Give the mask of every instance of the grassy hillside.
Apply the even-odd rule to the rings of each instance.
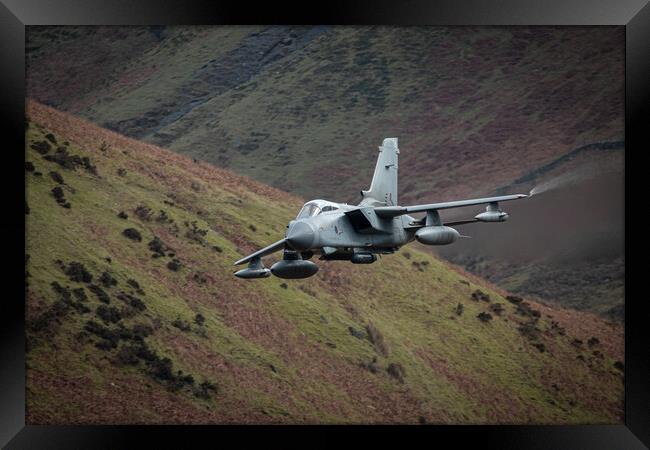
[[[241,176],[116,134],[31,101],[28,105],[26,170],[27,182],[27,422],[31,423],[621,423],[623,410],[622,330],[591,315],[543,306],[514,298],[412,247],[366,267],[341,262],[319,263],[320,273],[307,280],[241,280],[234,277],[232,262],[248,252],[282,236],[287,221],[293,217],[303,200]]]
[[[299,196],[356,202],[359,190],[369,186],[376,153],[372,150],[387,136],[400,137],[400,204],[423,203],[487,195],[501,189],[522,190],[544,180],[552,172],[572,170],[579,161],[602,157],[597,143],[623,141],[624,28],[617,27],[237,27],[29,27],[27,31],[27,82],[29,96],[119,132],[240,173]],[[497,265],[487,250],[477,245],[464,254],[457,245],[443,256],[505,286],[552,301],[596,311],[622,308],[623,250],[594,266],[591,250],[608,244],[587,226],[581,230],[590,247],[573,266],[555,257],[529,261],[531,268],[543,265],[554,275],[540,280],[539,273],[515,280],[502,274],[519,270],[521,262],[503,253]],[[617,275],[594,292],[592,276],[609,267]],[[492,273],[479,269],[478,259],[503,269]],[[620,216],[611,214],[603,219],[613,228],[623,223]],[[551,282],[557,278],[574,280],[561,285]],[[611,150],[623,154],[622,144]],[[598,205],[599,199],[588,199],[589,204]],[[567,230],[558,223],[557,234]]]
[[[142,138],[187,155],[212,162],[305,197],[335,197],[355,195],[371,173],[375,156],[364,149],[373,149],[385,136],[399,136],[404,149],[400,166],[402,173],[418,181],[403,182],[401,201],[480,194],[506,184],[581,145],[596,141],[623,139],[623,29],[614,27],[444,27],[172,27],[161,29],[107,27],[101,28],[45,28],[28,29],[28,64],[30,96],[130,136]],[[323,169],[349,175],[342,183],[321,176]],[[109,70],[90,65],[100,56],[110,62]],[[81,73],[89,87],[77,89]],[[130,42],[135,47],[133,52],[119,51]]]

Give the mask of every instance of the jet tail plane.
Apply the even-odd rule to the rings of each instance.
[[[398,200],[397,193],[398,166],[398,157],[399,151],[397,138],[385,138],[379,149],[379,154],[371,184],[370,189],[361,191],[363,199],[359,206],[392,206],[397,205]]]

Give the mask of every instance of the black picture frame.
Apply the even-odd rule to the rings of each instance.
[[[448,439],[456,445],[474,443],[489,448],[643,448],[650,445],[650,349],[647,324],[650,319],[643,296],[627,295],[625,306],[625,425],[543,426],[442,426],[420,427],[310,427],[133,426],[25,426],[24,265],[24,205],[25,29],[25,25],[101,25],[206,24],[370,24],[393,25],[624,25],[626,29],[626,117],[625,188],[628,196],[634,192],[629,188],[634,170],[644,170],[642,164],[632,167],[630,156],[648,150],[648,118],[650,67],[650,6],[646,0],[566,0],[542,2],[533,0],[467,1],[374,1],[305,3],[299,7],[289,4],[222,1],[89,0],[3,0],[0,4],[0,109],[6,130],[3,134],[5,170],[1,179],[5,212],[0,228],[5,238],[5,269],[1,271],[4,295],[1,330],[0,375],[0,444],[9,448],[118,448],[135,446],[136,438],[148,437],[147,445],[191,445],[197,439],[206,439],[214,445],[224,443],[226,438],[236,438],[240,447],[261,434],[266,438],[282,440],[304,436],[306,444],[332,444],[328,433],[341,432],[347,435],[363,435],[366,443],[385,441],[397,431],[425,440],[432,445]],[[626,253],[629,262],[629,228],[632,223],[629,206],[625,209]],[[634,292],[630,289],[629,263],[625,280],[628,294]],[[635,248],[641,247],[641,235],[635,234]],[[318,435],[307,438],[304,433],[313,433]]]

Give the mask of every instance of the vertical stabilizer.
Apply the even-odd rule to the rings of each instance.
[[[365,206],[380,205],[392,206],[397,204],[398,153],[399,155],[398,138],[385,138],[379,149],[379,154],[371,184],[370,189],[366,191],[361,191],[362,199],[361,205]]]

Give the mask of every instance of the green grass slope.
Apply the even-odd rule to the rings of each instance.
[[[623,414],[622,331],[593,316],[505,298],[504,293],[412,247],[365,267],[339,262],[321,263],[319,274],[307,280],[241,280],[233,277],[233,260],[280,237],[303,200],[250,179],[114,133],[29,100],[26,155],[27,199],[27,421],[32,424],[75,423],[620,423]]]
[[[172,27],[149,29],[144,27],[60,28],[37,27],[28,29],[28,88],[31,97],[127,135],[143,139],[193,157],[218,164],[303,197],[343,197],[359,191],[359,182],[368,182],[375,156],[364,149],[373,149],[385,136],[399,136],[404,150],[400,164],[401,173],[412,180],[401,185],[401,201],[442,200],[448,197],[481,194],[508,183],[586,143],[623,139],[624,29],[613,27],[404,27]],[[341,181],[322,176],[323,169],[346,175]],[[131,42],[133,52],[122,51]],[[92,64],[98,59],[111,65]]]
[[[228,27],[27,27],[27,74],[29,97],[86,118],[102,126],[241,173],[302,197],[357,202],[359,189],[368,187],[375,161],[375,149],[387,135],[400,137],[400,204],[424,203],[488,195],[498,190],[524,193],[556,172],[570,171],[578,162],[602,157],[604,152],[591,150],[606,142],[623,142],[624,30],[620,27]],[[530,253],[531,276],[514,278],[503,274],[521,270],[521,262],[504,254],[494,263],[491,250],[476,245],[464,254],[458,245],[442,256],[505,287],[561,304],[599,312],[622,311],[623,249],[595,264],[591,250],[608,245],[609,238],[587,226],[580,230],[589,248],[569,266],[555,254],[542,261]],[[501,267],[495,274],[480,269],[479,260]],[[620,215],[611,214],[604,220],[614,228],[621,224]],[[601,277],[597,287],[593,275],[612,269],[613,276]],[[598,209],[599,199],[588,199],[590,209]],[[622,144],[610,150],[622,159]],[[558,235],[573,228],[558,223]],[[536,230],[547,228],[546,224],[533,224]],[[545,277],[534,269],[543,265]]]

